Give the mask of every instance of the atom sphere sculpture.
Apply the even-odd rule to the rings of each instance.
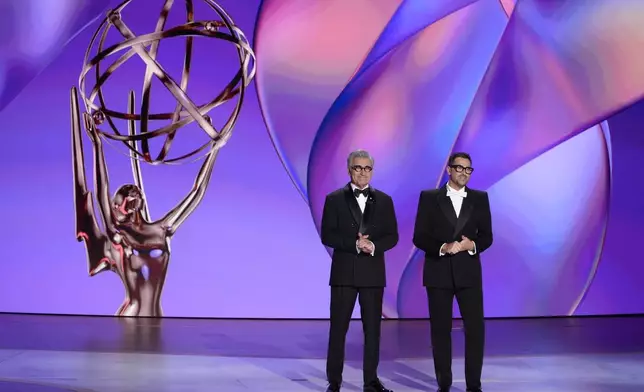
[[[239,115],[247,87],[255,75],[255,55],[243,33],[221,6],[211,0],[198,0],[209,5],[218,19],[195,21],[193,0],[185,0],[186,10],[186,23],[166,29],[167,19],[175,0],[166,0],[157,21],[155,31],[138,36],[134,34],[122,17],[122,11],[134,0],[126,0],[109,12],[94,34],[87,49],[79,81],[80,93],[87,112],[101,135],[110,140],[123,142],[134,157],[152,163],[177,163],[210,148],[222,147],[229,138]],[[211,101],[200,106],[194,103],[185,91],[189,82],[193,40],[200,37],[224,40],[236,46],[239,59],[239,70],[229,83]],[[114,72],[136,54],[145,62],[146,68],[140,113],[121,113],[107,107],[102,89]],[[181,80],[177,83],[156,59],[162,40],[174,37],[185,37],[185,50]],[[207,142],[189,153],[170,158],[168,153],[178,130],[195,121],[214,143]],[[175,111],[166,113],[150,113],[151,82],[155,75],[177,100]],[[207,113],[236,97],[238,98],[234,109],[221,129],[215,129]],[[121,133],[113,120],[118,119],[139,122],[139,132]],[[165,136],[165,142],[156,157],[152,156],[149,146],[149,139]],[[105,41],[111,29],[115,29],[123,37],[123,41],[105,47]],[[102,72],[102,62],[111,56],[126,51]],[[87,92],[86,77],[93,70],[97,83]],[[166,125],[151,129],[151,121],[166,120]],[[89,56],[96,45],[97,55]],[[111,128],[111,132],[104,130],[103,124]],[[140,142],[140,149],[135,146]]]

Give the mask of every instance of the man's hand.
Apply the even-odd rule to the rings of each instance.
[[[369,235],[363,235],[360,233],[358,233],[359,238],[358,236],[357,246],[362,252],[367,253],[371,253],[373,250],[373,243],[369,240],[368,239]]]
[[[370,254],[373,252],[374,248],[374,246],[372,242],[370,241],[368,241],[366,245],[360,249],[365,253]]]
[[[463,251],[473,251],[475,247],[474,242],[468,238],[462,235],[462,240],[459,242],[454,242],[446,244],[440,249],[441,254],[449,254],[453,255]]]
[[[461,251],[461,244],[458,242],[453,242],[444,245],[441,250],[441,253],[446,254],[455,254]]]
[[[474,249],[474,242],[465,236],[462,236],[462,240],[459,243],[462,251],[473,251]]]

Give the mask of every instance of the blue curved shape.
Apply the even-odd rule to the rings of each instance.
[[[363,72],[397,46],[426,27],[479,0],[405,0],[399,7],[381,34],[353,79],[357,79]]]
[[[281,147],[279,138],[270,125],[268,118],[268,113],[265,109],[260,92],[261,87],[258,81],[258,77],[255,77],[252,82],[254,86],[255,96],[260,108],[260,114],[263,123],[269,135],[269,139],[275,150],[283,167],[292,183],[302,198],[305,203],[308,203],[308,194],[305,184],[295,175],[296,171],[294,166],[288,158]],[[265,5],[267,0],[260,0],[255,20],[253,26],[253,36],[252,41],[253,43],[258,41],[258,27],[260,22],[261,16],[264,11]]]
[[[561,226],[543,225],[548,219],[552,224],[552,213],[550,218],[536,215],[533,209],[523,211],[516,209],[516,228],[520,234],[524,228],[532,240],[532,246],[527,240],[522,246],[540,252],[540,256],[531,260],[530,252],[519,258],[508,256],[514,262],[499,261],[498,245],[511,254],[512,248],[507,246],[508,222],[502,218],[508,212],[495,215],[501,218],[497,246],[488,257],[487,266],[496,274],[515,263],[525,263],[525,271],[530,271],[531,279],[522,278],[519,273],[515,276],[527,286],[535,285],[543,291],[538,293],[514,292],[514,299],[501,301],[505,307],[501,316],[509,314],[518,315],[548,314],[553,315],[573,315],[582,303],[596,275],[603,251],[608,223],[612,178],[612,153],[608,125],[606,121],[581,133],[577,140],[600,130],[601,139],[589,139],[577,146],[578,151],[587,151],[583,145],[594,145],[593,153],[584,157],[587,163],[597,160],[608,171],[600,177],[596,177],[586,188],[572,187],[583,193],[594,190],[601,193],[577,201],[577,195],[559,191],[554,201],[540,206],[531,206],[537,209],[558,210],[562,217],[567,216],[568,209],[577,204],[586,205],[583,219],[579,220],[579,210],[572,209],[571,214],[577,214],[577,219],[561,220]],[[409,301],[418,301],[421,283],[424,253],[417,250],[401,277],[397,299],[397,309],[401,317],[427,317],[425,306],[410,306]],[[551,156],[539,164],[545,173],[553,170],[546,170],[569,156],[571,147],[561,146],[568,150],[555,159]],[[498,283],[505,278],[489,275],[488,280],[488,298],[499,299]],[[563,252],[562,239],[569,240],[588,251],[568,253],[566,257],[554,256]],[[550,177],[540,179],[523,175],[530,180],[523,182],[541,181],[547,184]],[[506,200],[498,199],[498,188],[496,203],[505,209],[509,208]],[[577,225],[584,228],[584,234],[575,233]],[[515,187],[522,182],[516,182],[516,172],[523,166],[509,174],[515,177]],[[560,146],[563,142],[542,154],[551,154],[551,150]],[[562,179],[561,174],[554,174],[556,178]],[[593,208],[587,203],[596,203]],[[535,164],[531,160],[526,166]],[[534,174],[534,168],[527,168]],[[489,185],[494,189],[497,183]],[[585,179],[580,183],[589,184]]]
[[[48,67],[62,52],[71,41],[99,18],[104,16],[111,0],[96,0],[92,1],[68,0],[66,6],[62,8],[55,2],[47,2],[32,0],[5,0],[2,4],[4,13],[0,14],[0,24],[3,28],[2,32],[3,46],[0,50],[0,113],[6,108],[38,74]],[[43,18],[52,19],[44,25],[40,22]],[[39,49],[34,52],[34,47]]]
[[[609,124],[608,121],[603,121],[600,125],[603,133],[606,150],[606,156],[602,158],[607,160],[608,169],[607,190],[608,193],[606,203],[606,217],[601,238],[598,244],[597,251],[593,264],[589,273],[588,279],[581,292],[578,299],[573,304],[568,314],[568,317],[574,315],[583,302],[596,276],[599,265],[602,258],[606,237],[610,215],[611,198],[612,194],[613,177],[612,172],[613,168],[612,149]]]

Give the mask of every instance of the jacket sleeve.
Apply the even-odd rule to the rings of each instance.
[[[440,249],[444,243],[448,242],[448,240],[444,238],[439,238],[432,226],[431,211],[430,213],[429,204],[431,201],[427,192],[421,192],[419,199],[413,234],[413,244],[419,249],[423,251],[428,255],[432,256],[439,257]]]
[[[483,202],[481,208],[482,209],[480,223],[478,227],[478,231],[477,236],[475,241],[477,253],[481,253],[488,249],[492,245],[493,241],[492,222],[490,206],[489,199],[487,192],[483,192]]]
[[[385,224],[384,233],[380,238],[372,241],[375,248],[375,254],[383,254],[387,251],[395,247],[399,241],[399,237],[397,221],[394,204],[392,199],[388,196],[387,201],[386,216],[384,220]]]
[[[356,239],[351,239],[341,235],[338,223],[339,219],[336,206],[335,201],[332,195],[327,195],[324,205],[321,223],[321,240],[323,244],[337,251],[349,252],[356,253]]]

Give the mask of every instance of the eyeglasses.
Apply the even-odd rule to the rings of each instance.
[[[465,171],[465,173],[469,175],[470,174],[474,171],[474,168],[470,167],[466,167],[459,165],[450,165],[450,167],[457,171],[456,172],[460,173],[464,171]]]
[[[368,173],[372,171],[374,169],[370,166],[365,166],[355,165],[351,167],[352,170],[357,173],[364,171]]]

